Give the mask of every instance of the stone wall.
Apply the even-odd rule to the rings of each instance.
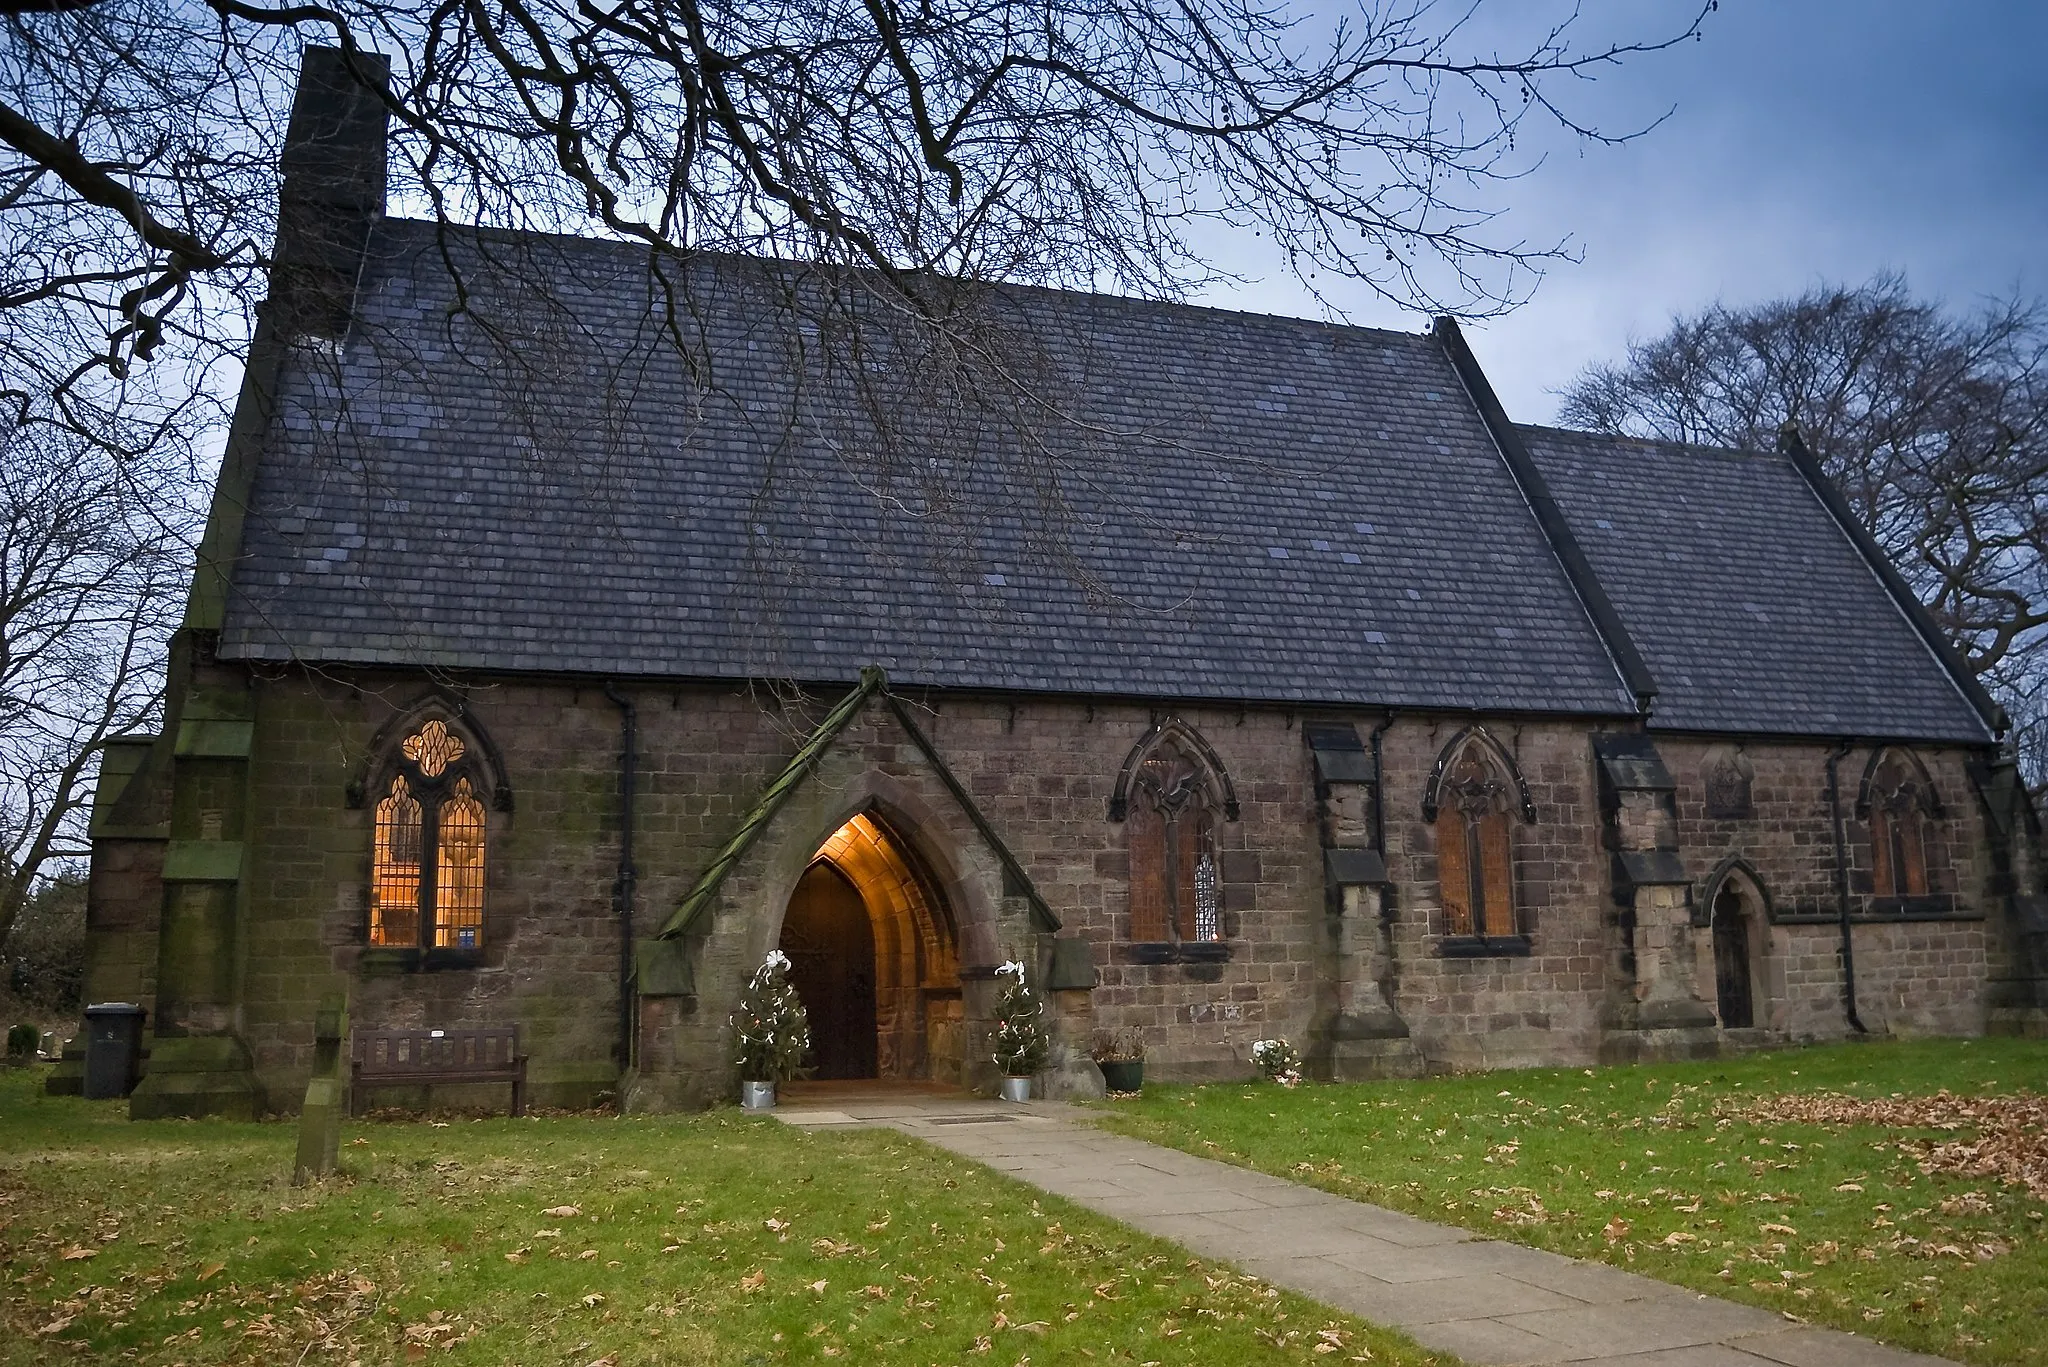
[[[954,696],[904,699],[948,767],[1070,934],[1091,941],[1100,981],[1090,1000],[1061,1005],[1072,1046],[1095,1028],[1137,1031],[1154,1078],[1215,1078],[1248,1074],[1251,1041],[1280,1034],[1311,1046],[1338,1009],[1337,933],[1305,721],[1351,723],[1364,738],[1381,717],[1234,708],[1183,708]],[[310,1068],[317,1003],[346,987],[358,1027],[522,1025],[537,1103],[586,1102],[620,1083],[620,933],[611,901],[618,856],[619,712],[599,687],[523,680],[466,684],[467,713],[496,746],[512,805],[490,812],[485,952],[479,967],[400,973],[365,951],[372,801],[347,802],[377,732],[435,693],[420,679],[288,672],[257,677],[237,973],[238,1024],[270,1108],[293,1109]],[[1587,724],[1494,718],[1487,728],[1525,780],[1535,821],[1513,821],[1513,869],[1525,946],[1463,958],[1446,953],[1435,838],[1421,804],[1440,753],[1470,720],[1402,714],[1383,735],[1388,996],[1432,1069],[1576,1063],[1598,1058],[1610,1011],[1634,972]],[[744,974],[774,942],[789,890],[819,843],[856,810],[878,810],[914,847],[955,919],[966,991],[962,1030],[974,1055],[976,973],[1040,944],[1025,901],[938,774],[880,708],[871,708],[839,740],[733,873],[693,947],[697,995],[648,1005],[632,1030],[649,1104],[701,1104],[725,1090],[723,1021]],[[1845,1033],[1838,947],[1824,745],[1744,745],[1754,808],[1747,819],[1708,817],[1700,768],[1710,740],[1656,738],[1675,785],[1676,849],[1696,900],[1724,861],[1739,854],[1767,891],[1774,913],[1758,949],[1758,1039],[1828,1039]],[[740,687],[629,687],[638,711],[637,936],[653,935],[836,697],[794,703]],[[1198,730],[1229,774],[1240,810],[1217,827],[1226,958],[1212,962],[1143,962],[1129,942],[1126,827],[1109,816],[1118,770],[1135,743],[1169,714]],[[1859,1003],[1872,1030],[1967,1033],[1982,1029],[1987,926],[1979,919],[1858,925]],[[1959,753],[1923,752],[1945,804],[1934,877],[1973,913],[1989,903],[1986,827]],[[108,841],[95,856],[95,904],[135,919],[145,856]],[[1859,913],[1869,908],[1867,834],[1850,809],[1866,751],[1840,766]],[[1704,929],[1693,931],[1704,1001],[1714,997]]]

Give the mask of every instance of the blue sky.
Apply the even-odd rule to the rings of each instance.
[[[1538,242],[1569,235],[1584,261],[1554,264],[1528,304],[1506,318],[1467,329],[1511,415],[1528,422],[1552,419],[1558,390],[1588,362],[1622,356],[1630,336],[1655,336],[1676,312],[1793,294],[1820,280],[1857,282],[1886,267],[1904,271],[1915,291],[1965,308],[2013,290],[2048,296],[2048,1],[2024,0],[1722,0],[1701,41],[1631,63],[1561,92],[1602,126],[1632,126],[1670,107],[1670,119],[1639,141],[1620,147],[1579,147],[1563,133],[1543,138],[1548,160],[1532,176],[1486,190],[1505,227]],[[1662,0],[1586,0],[1588,31],[1649,32],[1685,20],[1691,6]],[[1227,307],[1286,313],[1317,312],[1287,281],[1274,277],[1205,297]],[[1424,320],[1360,296],[1342,301],[1353,322],[1418,330]]]

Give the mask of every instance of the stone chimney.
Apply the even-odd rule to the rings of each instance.
[[[340,337],[346,330],[370,232],[384,210],[387,186],[387,111],[382,95],[390,74],[386,57],[362,52],[352,60],[338,49],[314,47],[305,51],[280,164],[283,173],[277,245],[270,292],[273,321],[284,336]]]

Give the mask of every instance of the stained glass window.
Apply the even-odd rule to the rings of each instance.
[[[468,778],[458,779],[451,795],[440,804],[438,819],[437,903],[434,919],[437,947],[474,949],[479,946],[482,928],[485,817],[482,804],[473,797]]]
[[[1920,769],[1909,759],[1895,753],[1888,755],[1875,772],[1870,787],[1870,827],[1872,851],[1872,889],[1880,897],[1925,896],[1930,890],[1926,853],[1927,823],[1935,804]]]
[[[1131,938],[1138,942],[1211,941],[1223,939],[1210,785],[1201,766],[1169,739],[1140,764],[1134,776],[1133,797],[1125,821],[1130,867]]]
[[[375,852],[373,872],[370,941],[373,945],[408,946],[418,945],[420,917],[422,806],[412,795],[403,775],[393,779],[389,794],[375,808]]]
[[[442,721],[432,720],[399,743],[400,760],[386,795],[375,807],[369,938],[371,945],[466,950],[481,949],[484,935],[485,850],[488,824],[484,806],[475,793],[482,780],[474,775],[466,743]]]
[[[1439,793],[1436,827],[1440,897],[1448,936],[1512,937],[1518,930],[1513,896],[1511,822],[1507,809],[1507,787],[1481,744],[1469,745],[1447,771]]]

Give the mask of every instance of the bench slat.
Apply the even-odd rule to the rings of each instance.
[[[351,1045],[351,1114],[357,1113],[361,1090],[371,1086],[450,1082],[509,1082],[512,1086],[512,1115],[523,1115],[526,1057],[520,1050],[518,1026],[442,1029],[356,1030]]]

